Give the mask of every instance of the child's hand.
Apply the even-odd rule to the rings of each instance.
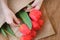
[[[36,9],[39,10],[42,4],[43,0],[34,0],[34,1],[31,5],[31,7]],[[26,11],[30,11],[31,8],[29,6],[26,10],[25,8]]]
[[[9,24],[11,25],[18,26],[19,23],[20,25],[20,22],[13,12],[9,9],[7,4],[7,0],[1,0],[2,9],[5,17],[5,21]]]
[[[42,1],[44,0],[35,0],[31,6],[38,10],[39,10],[42,4]]]
[[[5,11],[4,9],[5,20],[8,24],[16,26],[18,26],[19,23],[20,25],[20,22],[13,12],[8,8],[7,7]]]

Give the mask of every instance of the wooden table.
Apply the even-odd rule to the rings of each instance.
[[[56,33],[56,34],[46,38],[42,39],[39,40],[60,40],[60,0],[44,0],[42,8],[43,7],[45,7],[43,9],[45,9],[48,16],[51,22],[54,29]],[[42,9],[40,10],[44,11]]]
[[[49,37],[42,39],[39,40],[60,40],[60,0],[44,0],[43,4],[41,9],[42,11],[44,10],[46,10],[46,12],[51,22],[54,29],[56,33],[56,35],[53,35]],[[0,40],[5,40],[5,38],[2,39],[3,36],[0,34]],[[42,10],[42,9],[43,7],[43,10]]]

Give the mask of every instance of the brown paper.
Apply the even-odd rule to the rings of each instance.
[[[0,32],[0,40],[8,40],[8,38],[4,37]]]
[[[10,9],[12,9],[13,12],[16,13],[23,8],[33,1],[34,0],[9,0],[8,2]]]
[[[44,26],[42,28],[37,34],[38,34],[35,39],[36,40],[40,39],[45,38],[47,37],[55,34],[55,31],[54,31],[51,23],[47,15],[47,13],[45,9],[45,8],[42,7],[43,16],[45,16],[43,18],[45,22],[44,21]]]
[[[8,3],[10,9],[15,13],[16,13],[23,8],[33,1],[34,0],[24,0],[26,1],[22,0],[9,0]],[[0,20],[1,18],[0,23],[0,28],[3,24],[4,22],[5,24],[5,21],[2,9],[1,2],[0,0]],[[2,17],[2,15],[3,15],[3,16]]]
[[[2,26],[5,21],[2,9],[1,5],[1,1],[0,4],[0,28]]]
[[[45,14],[44,15],[45,16],[45,22],[44,25],[42,28],[38,33],[37,37],[35,38],[35,40],[41,39],[41,38],[47,37],[56,33],[55,33],[52,27],[52,25],[51,25],[49,18],[47,16],[45,11],[43,11]],[[29,0],[25,2],[24,0],[21,0],[22,2],[20,2],[20,0],[17,0],[15,1],[15,0],[9,0],[9,7],[15,13],[18,12],[21,9],[26,6],[28,3],[30,3],[32,0],[30,1]],[[0,24],[0,27],[5,21],[4,21],[4,17],[2,17],[0,18],[1,19],[1,24]],[[1,6],[0,6],[0,13],[2,13],[1,17],[3,15],[3,12],[1,11]],[[9,39],[11,39],[11,40],[15,40],[15,39],[11,39],[11,36],[9,36]],[[14,38],[13,36],[12,38]],[[23,2],[24,1],[24,2]],[[10,2],[11,2],[11,3]],[[22,3],[22,4],[21,3]],[[27,3],[27,4],[26,3]],[[22,6],[21,5],[22,5]],[[14,29],[14,28],[13,28]]]

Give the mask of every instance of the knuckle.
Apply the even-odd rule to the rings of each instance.
[[[12,21],[5,21],[9,24],[12,24],[14,22]]]

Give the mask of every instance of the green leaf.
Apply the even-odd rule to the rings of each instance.
[[[1,28],[1,29],[5,29],[3,31],[10,35],[16,36],[15,35],[13,31],[10,27],[10,25],[6,23],[5,22]]]
[[[7,36],[7,35],[3,28],[1,28],[1,32],[6,38]]]
[[[15,35],[12,29],[11,29],[9,24],[6,24],[6,32],[11,35],[15,36]]]
[[[32,29],[32,24],[27,12],[26,12],[23,10],[19,11],[16,15],[17,15],[17,17],[21,18],[24,23],[28,25],[27,26],[30,28],[28,29]]]

